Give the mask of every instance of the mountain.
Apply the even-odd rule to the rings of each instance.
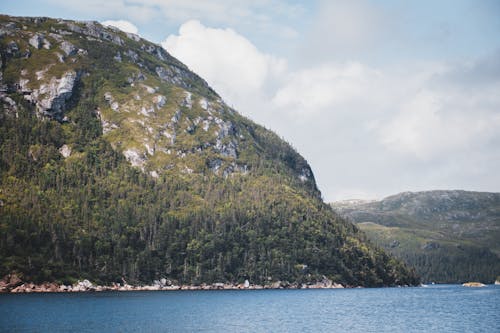
[[[338,213],[356,222],[357,226],[364,231],[373,242],[416,268],[423,280],[444,283],[453,283],[471,281],[481,281],[493,283],[500,272],[500,193],[456,191],[445,191],[407,192],[391,196],[379,201],[352,201],[333,203],[332,205]]]
[[[78,22],[59,19],[0,16],[0,50],[1,56],[0,103],[0,275],[16,272],[26,280],[70,282],[84,278],[103,284],[125,281],[138,284],[164,278],[186,284],[245,281],[263,284],[279,281],[305,283],[319,281],[327,277],[335,282],[355,286],[373,286],[417,283],[418,279],[403,263],[365,242],[365,236],[354,225],[339,217],[322,200],[309,164],[293,148],[272,132],[254,123],[231,108],[197,75],[159,46],[132,34],[94,22]]]

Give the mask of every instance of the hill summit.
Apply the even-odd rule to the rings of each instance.
[[[322,200],[309,165],[292,147],[273,133],[247,119],[231,108],[197,75],[159,46],[134,35],[94,22],[79,22],[57,19],[0,16],[0,50],[2,63],[0,83],[0,274],[19,273],[25,280],[69,282],[84,278],[103,284],[124,281],[139,284],[164,279],[190,284],[248,281],[263,284],[279,281],[307,284],[327,278],[337,283],[367,286],[415,284],[418,279],[402,263],[369,244],[354,225],[339,217]]]

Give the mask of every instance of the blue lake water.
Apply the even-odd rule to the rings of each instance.
[[[93,293],[29,294],[0,294],[0,332],[309,332],[500,332],[500,286],[488,286],[484,288],[467,288],[455,285],[436,285],[425,288],[386,288],[364,289],[207,291],[112,292]]]

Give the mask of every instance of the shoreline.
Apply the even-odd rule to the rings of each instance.
[[[319,282],[306,284],[290,283],[283,281],[277,281],[265,285],[255,284],[250,284],[248,280],[243,283],[215,283],[209,284],[203,283],[199,285],[180,285],[174,284],[167,280],[163,279],[156,281],[151,285],[130,285],[124,281],[123,284],[116,283],[106,286],[94,284],[88,280],[83,280],[71,285],[60,284],[53,282],[46,282],[39,284],[22,281],[17,275],[13,274],[5,277],[0,281],[0,293],[61,293],[84,292],[123,291],[180,291],[211,290],[254,290],[277,289],[332,289],[355,288],[361,287],[346,286],[332,281],[326,278]]]
[[[243,287],[236,285],[226,285],[223,287],[219,287],[211,285],[175,285],[163,287],[153,286],[155,285],[135,286],[131,285],[119,286],[104,286],[98,285],[83,289],[74,286],[56,285],[48,284],[37,285],[29,283],[17,287],[11,290],[0,290],[0,293],[12,294],[19,293],[67,293],[90,292],[98,292],[117,291],[121,292],[132,291],[202,291],[225,290],[254,290],[305,289],[333,289],[356,288],[363,288],[361,287],[345,287],[341,285],[328,287],[324,286],[307,285],[303,286],[281,286],[277,287],[272,285],[252,285],[248,287]]]

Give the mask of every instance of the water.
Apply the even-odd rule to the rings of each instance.
[[[438,285],[426,288],[403,288],[312,290],[258,290],[236,291],[179,291],[157,292],[117,292],[62,294],[0,294],[0,332],[228,332],[454,332],[500,332],[500,286],[488,286],[484,288],[466,288],[454,285]]]

